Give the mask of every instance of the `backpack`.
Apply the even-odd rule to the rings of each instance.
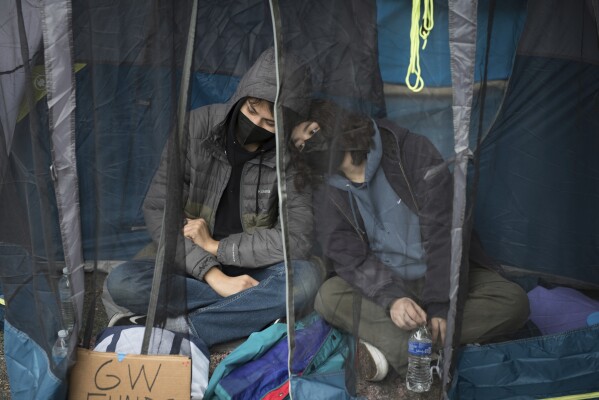
[[[209,364],[210,360],[208,348],[202,340],[187,334],[174,332],[159,328],[153,328],[148,351],[149,354],[176,355],[182,355],[190,357],[192,362],[191,381],[191,399],[203,399],[208,382]],[[144,326],[115,326],[104,329],[98,336],[94,350],[98,352],[109,352],[129,354],[140,354],[145,328]]]
[[[205,395],[205,399],[263,399],[267,400],[289,398],[290,382],[288,371],[288,345],[286,324],[277,323],[262,331],[253,334],[222,361],[214,372]],[[303,382],[313,376],[317,382],[319,375],[326,375],[329,386],[334,388],[331,393],[331,398],[341,399],[350,397],[345,387],[344,367],[348,358],[351,340],[350,336],[329,325],[315,313],[296,324],[295,348],[292,366],[293,378],[301,376]]]

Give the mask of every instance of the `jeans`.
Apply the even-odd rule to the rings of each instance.
[[[230,276],[246,274],[259,281],[258,285],[227,297],[220,296],[207,283],[188,276],[181,278],[186,286],[187,317],[192,333],[201,338],[209,346],[249,336],[253,332],[261,330],[275,320],[286,316],[286,279],[284,262],[263,268],[255,269],[223,266],[223,272]],[[106,286],[113,299],[118,305],[126,308],[136,314],[146,314],[150,296],[154,267],[154,260],[134,260],[123,264],[113,269],[107,278]],[[324,278],[324,272],[316,265],[308,261],[295,260],[290,263],[293,270],[293,287],[295,312],[303,312],[312,308],[315,295]]]

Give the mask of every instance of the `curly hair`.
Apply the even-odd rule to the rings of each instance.
[[[331,100],[321,99],[316,99],[311,102],[308,120],[317,122],[321,128],[319,134],[323,134],[336,149],[350,151],[353,165],[359,165],[366,159],[368,153],[374,144],[373,138],[375,131],[373,121],[366,115],[343,108]],[[299,191],[308,185],[315,186],[322,181],[322,175],[310,167],[301,156],[301,154],[291,143],[291,160],[295,163],[298,173],[295,180],[295,186]]]

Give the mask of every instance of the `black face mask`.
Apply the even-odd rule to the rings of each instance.
[[[329,173],[334,171],[339,167],[343,160],[345,154],[345,150],[333,149],[332,143],[330,143],[323,134],[321,130],[320,130],[310,138],[304,142],[304,146],[301,152],[301,156],[312,169],[319,173]]]
[[[330,146],[329,140],[327,140],[326,136],[321,129],[319,129],[313,133],[313,134],[309,139],[304,141],[304,146],[301,150],[301,154],[310,154],[308,153],[327,151]]]
[[[257,143],[262,142],[273,137],[274,135],[273,133],[263,128],[256,125],[247,117],[242,113],[244,112],[239,111],[237,119],[236,132],[237,138],[241,145],[252,143]]]

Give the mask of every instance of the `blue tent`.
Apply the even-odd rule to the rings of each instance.
[[[152,242],[140,209],[166,142],[183,112],[229,99],[243,74],[263,50],[275,46],[282,67],[287,53],[301,54],[303,63],[311,67],[315,95],[330,98],[374,117],[384,116],[429,138],[446,160],[454,178],[451,277],[452,283],[448,338],[460,330],[460,281],[468,266],[461,252],[468,247],[468,234],[474,226],[487,252],[529,288],[542,281],[592,291],[599,289],[599,118],[599,3],[594,0],[558,1],[522,0],[463,2],[433,0],[434,27],[418,51],[423,90],[415,93],[405,85],[413,48],[411,37],[413,1],[313,0],[298,2],[278,0],[186,1],[181,2],[49,0],[34,4],[17,0],[0,1],[0,94],[0,281],[6,302],[5,351],[13,399],[65,399],[68,384],[67,371],[76,364],[75,349],[84,330],[84,271],[93,265],[128,260]],[[599,391],[599,331],[592,327],[552,336],[481,346],[460,346],[452,339],[445,344],[443,391],[449,398],[544,398]],[[52,360],[51,349],[61,324],[56,279],[64,266],[70,271],[77,317],[67,362]],[[280,93],[293,91],[281,76]],[[297,378],[303,389],[310,380]]]

